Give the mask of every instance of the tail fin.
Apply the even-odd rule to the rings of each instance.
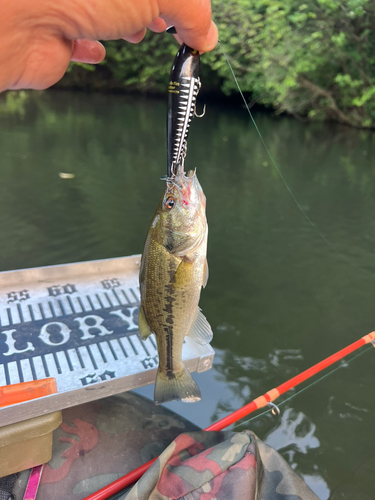
[[[180,400],[184,402],[198,402],[201,398],[201,393],[198,386],[193,379],[189,371],[188,371],[184,365],[183,370],[170,376],[163,375],[158,369],[155,383],[154,398],[155,404],[159,404],[175,400]]]

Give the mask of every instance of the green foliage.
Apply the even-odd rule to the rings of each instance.
[[[0,114],[7,115],[18,115],[22,118],[25,114],[25,105],[27,98],[27,93],[24,91],[8,91],[1,97],[0,104]]]
[[[230,0],[224,3],[218,0],[213,0],[213,6],[223,46],[237,74],[242,90],[258,95],[261,102],[275,107],[279,112],[286,111],[293,114],[319,119],[333,119],[358,127],[375,127],[375,36],[371,27],[375,25],[375,3],[371,0],[308,0],[303,3],[297,0]],[[206,56],[224,80],[223,89],[226,93],[236,91],[236,87],[225,64],[221,62],[221,53],[216,51]]]
[[[241,89],[257,101],[276,110],[316,120],[333,119],[356,127],[375,128],[375,0],[212,0],[213,16],[218,26],[221,43],[239,81]],[[72,70],[63,80],[74,87],[95,88],[103,90],[121,89],[132,91],[165,94],[170,68],[178,47],[173,37],[167,34],[156,34],[149,32],[141,43],[134,45],[121,41],[105,42],[107,56],[103,64],[97,67],[95,73],[88,74],[86,70],[93,71],[94,67],[89,65],[74,65]],[[226,94],[238,92],[220,46],[213,51],[202,56],[202,78],[204,89],[220,90]]]
[[[172,61],[177,52],[178,46],[171,35],[162,35],[149,32],[143,42],[134,45],[119,41],[111,41],[105,43],[107,53],[106,64],[111,73],[116,81],[122,83],[124,87],[130,90],[137,89],[144,92],[146,91],[156,93],[165,92]]]
[[[371,0],[304,0],[249,0],[212,0],[213,16],[218,26],[222,46],[236,74],[242,90],[265,105],[274,107],[279,112],[285,112],[313,119],[333,119],[358,127],[375,127],[375,34],[371,28],[375,25],[375,3]],[[121,86],[129,90],[164,93],[172,61],[177,49],[175,40],[170,35],[149,33],[141,44],[133,45],[118,41],[106,43],[107,55],[105,64],[113,79]],[[203,81],[206,88],[220,87],[225,94],[238,92],[222,51],[218,48],[202,57]]]
[[[91,64],[75,62],[70,62],[70,63],[67,69],[67,73],[70,73],[73,69],[75,67],[80,67],[90,72],[94,72],[96,68],[96,66]]]

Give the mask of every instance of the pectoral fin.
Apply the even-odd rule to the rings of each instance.
[[[198,343],[202,345],[205,345],[211,342],[213,335],[211,327],[206,318],[198,307],[197,310],[197,315],[194,322],[189,331],[187,335],[193,339]]]
[[[152,332],[147,322],[144,311],[143,306],[141,306],[139,312],[138,322],[138,326],[140,338],[144,341],[147,339]]]
[[[205,288],[207,284],[209,276],[209,270],[208,266],[207,257],[205,260],[204,269],[203,284],[203,288]]]
[[[176,271],[174,276],[173,283],[174,287],[178,288],[183,286],[190,282],[191,279],[193,279],[193,274],[194,270],[193,265],[193,261],[191,261],[183,259],[179,265]]]

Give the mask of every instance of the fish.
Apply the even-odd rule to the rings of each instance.
[[[158,349],[159,361],[155,382],[154,401],[159,404],[175,400],[186,402],[195,402],[201,399],[200,390],[182,361],[182,347],[186,334],[202,345],[209,343],[213,336],[211,327],[198,306],[202,287],[206,286],[208,278],[207,249],[208,226],[206,216],[206,198],[194,170],[190,170],[186,175],[181,165],[174,174],[166,179],[166,187],[149,228],[142,256],[140,270],[140,291],[141,301],[138,322],[139,333],[142,340],[146,340],[151,333],[155,334]]]

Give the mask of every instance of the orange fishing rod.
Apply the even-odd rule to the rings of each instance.
[[[281,395],[305,381],[323,370],[366,344],[375,343],[375,331],[366,335],[355,342],[318,363],[275,388],[262,395],[243,407],[204,429],[206,431],[220,431],[253,412],[268,405]],[[142,476],[157,459],[157,457],[153,459],[87,497],[83,500],[104,500],[115,494],[139,480]]]

